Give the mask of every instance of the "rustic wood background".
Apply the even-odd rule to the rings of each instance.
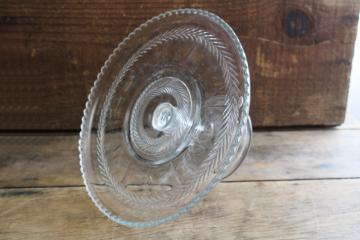
[[[132,30],[147,19],[164,11],[176,8],[190,7],[207,9],[221,16],[232,26],[239,36],[245,48],[249,60],[252,84],[252,96],[251,115],[255,126],[324,125],[336,125],[342,123],[344,119],[351,66],[360,5],[359,0],[323,0],[319,1],[307,0],[296,1],[278,0],[263,0],[187,1],[183,0],[173,1],[142,1],[63,0],[59,1],[19,0],[1,0],[0,8],[0,129],[78,129],[86,97],[101,66],[116,45]]]

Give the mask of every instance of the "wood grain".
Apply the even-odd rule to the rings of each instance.
[[[78,152],[78,135],[72,134],[64,134],[55,133],[51,134],[24,134],[2,135],[0,138],[0,187],[19,186],[40,186],[77,185],[82,184],[80,178]]]
[[[300,179],[342,178],[349,178],[360,177],[360,131],[358,130],[319,130],[305,131],[259,132],[255,132],[250,151],[242,166],[232,175],[227,180],[239,181],[254,180],[277,180]]]
[[[106,219],[93,205],[83,189],[78,187],[68,188],[4,189],[0,191],[0,238],[5,239],[89,239],[235,239],[260,239],[264,240],[277,239],[301,240],[305,239],[332,240],[338,239],[357,240],[359,236],[360,212],[359,200],[360,196],[359,180],[335,180],[331,181],[306,181],[251,183],[221,183],[210,194],[207,198],[188,213],[182,216],[179,220],[149,229],[129,229],[115,224]]]
[[[145,20],[166,10],[185,7],[203,8],[214,12],[224,18],[234,29],[240,37],[248,57],[252,81],[252,99],[251,114],[255,126],[324,125],[336,125],[344,121],[349,75],[351,67],[360,4],[358,0],[335,1],[323,0],[319,1],[305,0],[298,1],[268,0],[251,1],[243,0],[207,1],[203,0],[187,1],[183,0],[139,1],[101,1],[87,0],[43,1],[1,0],[0,5],[0,84],[0,129],[78,129],[86,96],[101,66],[113,49],[128,33]]]
[[[252,146],[248,156],[237,171],[224,181],[250,181],[273,180],[313,179],[330,178],[353,178],[360,177],[360,130],[308,130],[306,131],[289,131],[255,132],[253,137]],[[82,185],[79,169],[78,150],[77,151],[78,135],[66,135],[44,134],[42,135],[16,135],[0,136],[0,187],[61,186],[75,186]]]

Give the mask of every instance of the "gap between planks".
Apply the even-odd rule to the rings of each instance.
[[[260,183],[265,182],[263,183],[270,182],[299,182],[320,181],[327,181],[356,180],[360,180],[360,177],[345,177],[343,178],[324,178],[302,179],[284,179],[262,180],[224,180],[219,183],[220,184],[244,183]],[[79,185],[57,185],[45,186],[47,185],[41,186],[43,185],[35,186],[6,186],[0,187],[0,190],[25,189],[41,189],[62,188],[83,188],[86,186],[81,184]]]

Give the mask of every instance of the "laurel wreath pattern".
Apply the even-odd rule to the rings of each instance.
[[[217,168],[226,154],[234,135],[234,130],[239,123],[239,104],[240,100],[238,82],[238,72],[231,54],[223,43],[214,35],[198,27],[184,26],[164,32],[148,42],[133,55],[124,66],[113,83],[105,100],[104,108],[101,113],[98,129],[97,145],[98,165],[103,180],[106,186],[112,189],[122,197],[134,203],[149,204],[165,199],[171,202],[175,200],[181,199],[194,190],[198,188],[200,184],[208,178],[210,173]],[[186,182],[174,191],[170,191],[171,197],[167,192],[164,197],[162,192],[156,195],[146,196],[128,191],[122,186],[117,181],[111,173],[109,166],[104,153],[104,137],[106,126],[106,114],[110,104],[113,95],[118,84],[123,78],[136,61],[153,48],[166,42],[175,40],[186,40],[194,42],[207,48],[210,53],[216,58],[222,70],[225,83],[225,89],[227,94],[225,96],[225,109],[223,115],[223,121],[219,136],[207,158],[201,166],[195,173],[196,181]]]
[[[227,109],[224,113],[224,118],[231,116],[240,119],[239,125],[243,126],[247,123],[248,119],[250,100],[250,80],[248,67],[246,57],[243,49],[237,37],[229,25],[220,18],[214,14],[203,10],[195,9],[179,9],[166,12],[154,17],[138,27],[124,39],[108,58],[97,77],[89,95],[83,115],[79,142],[80,162],[81,170],[85,185],[86,190],[94,203],[102,213],[115,222],[131,227],[148,227],[153,226],[175,219],[185,212],[205,196],[223,176],[224,170],[229,163],[230,159],[236,152],[243,133],[238,127],[233,129],[237,136],[232,142],[223,164],[214,178],[208,184],[205,189],[201,190],[191,201],[174,213],[164,217],[145,222],[141,221],[130,221],[123,219],[106,208],[92,189],[91,184],[86,173],[89,167],[88,155],[90,152],[87,142],[90,137],[90,133],[92,109],[96,103],[94,96],[98,93],[100,83],[107,69],[109,68],[115,57],[137,33],[141,31],[152,23],[157,22],[171,16],[180,15],[196,15],[201,16],[216,24],[220,27],[224,29],[233,42],[240,59],[240,66],[242,74],[243,86],[243,106],[241,110],[240,116],[234,116],[237,114],[231,114],[231,109]],[[106,185],[110,186],[115,183],[111,175],[106,160],[98,164],[102,169],[102,176],[109,176],[103,180]],[[230,60],[230,68],[224,72],[225,77],[227,75],[226,81],[227,91],[232,85],[237,84],[234,78],[229,78],[229,75],[233,75],[234,69],[233,67],[234,63]],[[215,48],[215,52],[221,51],[221,55],[226,57],[217,58],[219,62],[226,62],[232,56],[220,50],[225,48],[220,44],[218,50],[216,46],[209,46]],[[225,99],[227,106],[235,104],[237,96],[231,100],[231,96]],[[224,156],[225,149],[217,154],[212,150],[212,158]],[[222,144],[225,146],[229,144],[231,137],[222,137]],[[197,38],[199,43],[202,41],[201,34],[196,37],[188,36],[184,39],[190,39]],[[97,138],[98,142],[103,142],[103,133],[99,133]],[[130,67],[137,59],[132,59],[123,69]],[[223,124],[223,128],[229,129],[235,124],[230,122],[229,125]],[[118,76],[117,80],[121,80],[126,72],[122,71]],[[98,144],[97,153],[102,152],[103,149]],[[104,120],[100,120],[100,125],[105,128]],[[109,95],[115,90],[113,86],[109,91]],[[216,38],[212,41],[219,43],[220,43]],[[102,155],[98,154],[98,162]],[[197,182],[202,182],[199,178]],[[104,115],[105,111],[100,114]],[[116,85],[114,80],[113,85]]]

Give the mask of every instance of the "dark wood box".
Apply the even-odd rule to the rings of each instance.
[[[359,0],[323,0],[319,1],[307,0],[274,0],[176,1],[79,1],[75,0],[53,1],[39,1],[1,0],[0,5],[0,129],[79,129],[82,113],[87,95],[100,68],[114,47],[132,30],[147,19],[169,9],[188,7],[207,9],[221,16],[234,28],[245,48],[249,61],[252,85],[251,115],[255,127],[306,125],[338,125],[344,121],[354,45],[357,29],[360,4]]]

